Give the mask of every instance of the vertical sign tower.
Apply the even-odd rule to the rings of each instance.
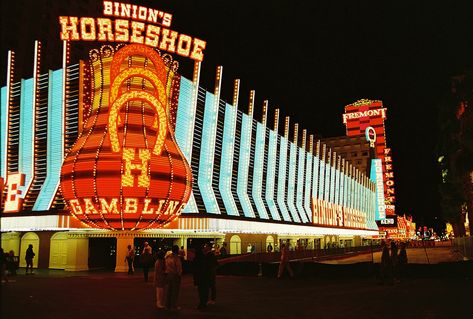
[[[385,125],[384,123],[387,113],[387,109],[383,107],[382,101],[378,100],[374,100],[362,99],[346,106],[343,116],[343,122],[346,126],[346,136],[353,137],[364,136],[367,128],[371,127],[374,129],[376,137],[375,146],[375,157],[382,160],[384,189],[386,212],[387,215],[395,215],[395,206],[394,177],[392,167],[392,162],[391,149],[386,147]]]

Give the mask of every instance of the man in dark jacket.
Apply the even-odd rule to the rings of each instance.
[[[210,300],[215,300],[216,294],[215,285],[216,269],[217,261],[215,256],[211,250],[210,245],[206,244],[201,248],[197,249],[196,256],[194,260],[193,265],[194,284],[197,286],[199,295],[199,303],[197,308],[200,310],[205,309],[207,306],[209,295],[210,290],[212,290],[212,295],[213,299]]]

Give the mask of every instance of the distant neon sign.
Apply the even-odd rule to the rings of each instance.
[[[103,13],[106,16],[120,17],[117,19],[86,17],[60,16],[59,21],[61,29],[60,34],[61,40],[74,41],[90,41],[131,43],[142,44],[187,57],[199,62],[203,60],[203,52],[206,46],[206,42],[200,39],[168,29],[171,25],[172,15],[161,11],[140,6],[110,1],[103,1],[104,8]]]
[[[360,118],[364,117],[381,116],[381,118],[385,119],[386,117],[386,108],[381,108],[379,109],[371,109],[363,111],[354,112],[348,113],[343,114],[343,123],[347,124],[347,120],[357,119]]]

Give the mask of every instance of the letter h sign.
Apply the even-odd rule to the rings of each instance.
[[[140,158],[135,158],[136,154],[136,148],[124,147],[122,157],[124,166],[124,170],[122,175],[121,182],[122,187],[135,187],[135,177],[132,173],[132,170],[139,170],[140,174],[138,177],[138,187],[149,187],[150,183],[150,178],[148,174],[148,165],[151,157],[149,149],[138,149],[138,157]]]

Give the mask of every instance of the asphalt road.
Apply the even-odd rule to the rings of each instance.
[[[154,318],[332,318],[448,318],[468,317],[471,312],[471,292],[473,288],[473,277],[463,275],[410,278],[400,283],[391,285],[380,285],[374,277],[350,277],[324,276],[320,274],[315,278],[276,279],[269,277],[252,277],[218,276],[218,291],[217,304],[203,311],[196,310],[198,296],[190,275],[184,275],[178,304],[183,308],[178,312],[157,311],[154,307],[154,288],[152,284],[144,282],[140,273],[130,276],[121,273],[103,272],[72,273],[61,271],[37,271],[35,275],[20,275],[10,278],[10,283],[2,283],[1,296],[1,319],[8,319],[50,319],[137,318],[141,319]]]

